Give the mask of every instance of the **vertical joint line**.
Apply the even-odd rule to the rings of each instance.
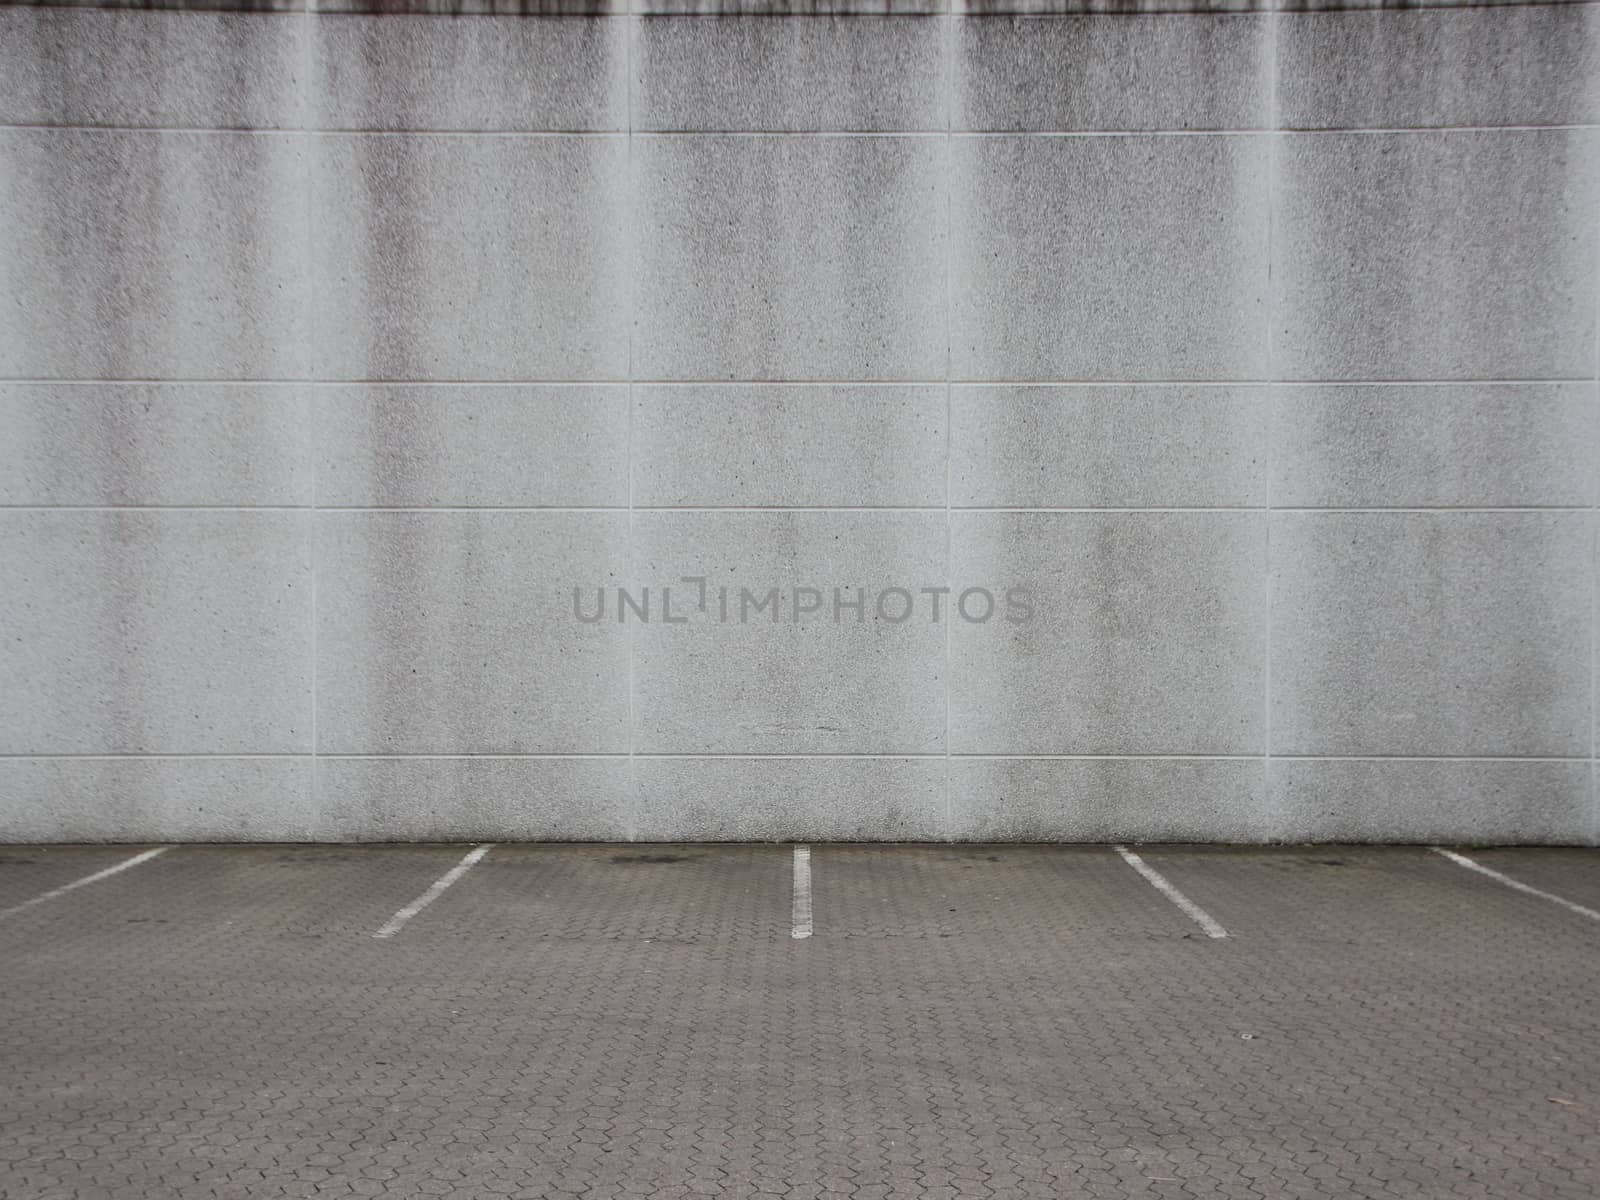
[[[314,52],[316,0],[307,0],[301,19],[301,111],[299,123],[302,159],[303,227],[303,268],[306,272],[302,295],[302,351],[306,356],[301,375],[310,382],[317,378],[312,329],[316,314],[313,181],[316,159],[310,116],[314,102]],[[318,634],[318,546],[320,531],[316,433],[321,400],[315,387],[307,389],[312,436],[307,446],[311,508],[308,539],[309,581],[309,688],[310,796],[313,819],[320,821],[318,742],[318,675],[319,657]]]
[[[956,0],[946,0],[944,60],[944,121],[943,174],[945,190],[944,279],[944,330],[945,352],[944,391],[944,484],[945,584],[947,588],[944,639],[944,749],[945,753],[943,823],[946,841],[954,838],[951,741],[952,643],[955,616],[954,601],[956,584],[953,575],[952,482],[953,420],[952,384],[953,368],[953,199],[954,175],[952,131],[956,64]]]
[[[1591,398],[1591,461],[1590,578],[1591,584],[1590,657],[1591,677],[1589,723],[1591,733],[1590,764],[1590,802],[1588,840],[1591,845],[1600,845],[1600,745],[1597,741],[1597,733],[1600,729],[1600,638],[1600,205],[1595,212],[1596,229],[1594,365],[1594,386]]]
[[[1279,13],[1276,4],[1267,13],[1266,73],[1268,114],[1266,201],[1266,286],[1264,320],[1264,340],[1267,373],[1265,443],[1263,450],[1263,562],[1262,566],[1263,630],[1263,724],[1262,728],[1263,804],[1271,811],[1272,721],[1272,622],[1273,618],[1272,555],[1274,444],[1278,403],[1278,375],[1273,328],[1277,305],[1277,276],[1275,268],[1276,211],[1278,206],[1278,164],[1280,133],[1279,89]]]
[[[627,521],[626,562],[629,575],[633,568],[635,538],[633,433],[635,393],[636,248],[634,243],[636,186],[633,137],[634,129],[633,49],[639,20],[631,0],[624,5],[624,54],[626,125],[624,229],[623,236],[627,276],[627,369],[625,439],[625,461],[627,496]],[[627,648],[627,736],[628,762],[627,837],[630,842],[638,839],[639,807],[635,755],[634,641],[636,632],[630,623],[626,628]]]

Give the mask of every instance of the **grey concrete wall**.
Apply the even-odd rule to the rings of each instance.
[[[243,3],[246,12],[7,6],[0,19],[0,840],[634,838],[1595,840],[1597,464],[1600,460],[1600,8],[1593,4],[1386,7],[1026,0],[963,11],[833,0],[781,17],[770,3],[659,1],[584,15],[578,0],[532,15],[415,0],[386,12]],[[669,585],[690,574],[756,586],[1028,585],[1032,621],[664,623],[576,622],[571,587]]]

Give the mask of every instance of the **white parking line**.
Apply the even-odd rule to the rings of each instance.
[[[492,844],[483,844],[474,848],[457,864],[431,885],[429,889],[414,901],[397,912],[378,930],[372,934],[372,938],[385,939],[396,935],[407,922],[430,905],[474,865],[482,859],[492,848]]]
[[[99,881],[150,860],[170,849],[170,846],[161,846],[135,855],[117,864],[49,891],[16,905],[0,910],[0,920],[55,898],[73,890]]]
[[[1141,857],[1119,844],[1113,848],[1127,863],[1172,903],[1198,924],[1209,938],[1221,939],[1229,936],[1224,928],[1212,917],[1189,899],[1158,872],[1148,865]]]
[[[810,850],[808,846],[795,846],[793,853],[793,891],[791,935],[792,939],[806,939],[812,937],[813,925],[811,887]]]
[[[1570,911],[1593,920],[1600,920],[1600,912],[1583,906],[1559,896],[1521,882],[1485,866],[1461,854],[1439,847],[1430,847],[1434,852],[1467,869],[1480,873],[1514,890],[1552,902]]]

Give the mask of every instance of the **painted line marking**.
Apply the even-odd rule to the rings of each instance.
[[[1186,896],[1140,857],[1122,845],[1113,847],[1123,860],[1172,903],[1194,921],[1212,939],[1222,939],[1230,936],[1218,922]]]
[[[392,937],[399,933],[405,924],[431,904],[489,852],[493,844],[481,844],[473,849],[455,866],[438,879],[420,896],[410,904],[397,911],[381,928],[372,934],[372,938],[383,939]]]
[[[76,889],[99,881],[146,862],[169,850],[171,846],[161,846],[135,855],[117,864],[46,892],[16,905],[0,910],[0,920],[48,901]]]
[[[1514,890],[1543,899],[1589,919],[1600,921],[1600,912],[1522,882],[1483,865],[1461,854],[1435,846],[1431,850],[1458,865],[1486,876]]]
[[[810,852],[809,846],[796,846],[793,851],[793,887],[791,939],[807,939],[813,935]]]

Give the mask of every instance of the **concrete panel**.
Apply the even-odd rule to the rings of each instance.
[[[0,292],[11,300],[0,308],[0,374],[22,378],[282,379],[304,376],[305,161],[298,135],[0,129]]]
[[[980,841],[1177,841],[1210,840],[1257,841],[1267,836],[1262,760],[1161,758],[1095,759],[957,758],[951,760],[951,838]]]
[[[952,120],[954,128],[966,130],[1231,130],[1264,128],[1270,125],[1269,19],[1265,16],[1184,14],[1111,18],[1069,17],[1020,21],[977,17],[957,22],[956,77]]]
[[[25,124],[294,129],[303,119],[304,20],[293,15],[154,12],[75,11],[52,8],[14,7],[0,9],[0,122]]]
[[[628,415],[626,385],[577,386],[404,386],[347,385],[316,390],[316,475],[319,504],[328,507],[461,507],[627,506]]]
[[[307,0],[48,0],[50,7],[73,8],[161,10],[181,11],[187,13],[210,11],[261,13],[304,12],[307,7]]]
[[[951,503],[958,507],[1178,507],[1245,506],[1264,503],[1267,389],[1259,387],[959,387],[951,390]]]
[[[1282,184],[1275,230],[1275,262],[1283,265],[1273,347],[1283,376],[1290,379],[1508,379],[1593,377],[1595,369],[1595,204],[1600,201],[1600,159],[1593,130],[1521,131],[1288,135],[1281,140],[1280,161]]]
[[[1281,388],[1276,395],[1272,426],[1273,504],[1285,507],[1579,506],[1593,503],[1596,493],[1597,398],[1593,384],[1460,385],[1377,385]]]
[[[1593,837],[1590,821],[1590,770],[1588,761],[1441,761],[1364,759],[1274,760],[1271,767],[1271,803],[1274,836],[1287,841],[1365,842],[1374,841],[1521,843],[1584,843]]]
[[[725,17],[758,16],[854,16],[877,17],[939,14],[949,11],[952,0],[633,0],[632,12],[649,15],[688,15]]]
[[[660,385],[636,387],[632,442],[634,503],[641,505],[756,506],[940,506],[945,499],[946,396],[943,386],[909,387]]]
[[[635,128],[642,130],[749,131],[809,130],[862,131],[944,130],[947,121],[944,95],[945,21],[929,17],[873,17],[780,21],[758,16],[709,20],[642,18],[636,26],[634,102]]]
[[[938,841],[943,835],[945,764],[943,758],[636,758],[638,835],[641,840],[900,841]]]
[[[7,632],[0,649],[0,754],[171,754],[292,753],[310,749],[311,593],[309,515],[280,512],[21,511],[0,512],[0,609]]]
[[[1171,13],[1217,14],[1259,11],[1271,7],[1267,0],[958,0],[960,11],[970,17],[1007,15],[1038,17],[1084,16],[1089,15],[1109,16],[1120,19],[1132,16]]]
[[[1600,11],[1590,5],[1541,5],[1428,11],[1330,12],[1283,15],[1278,21],[1279,109],[1282,126],[1292,129],[1579,124],[1600,120]]]
[[[622,222],[626,206],[627,143],[619,138],[322,135],[316,140],[313,201],[315,357],[320,377],[335,380],[577,380],[625,378],[627,370],[627,299]]]
[[[958,379],[1066,381],[1075,380],[1260,379],[1266,372],[1267,193],[1265,139],[1247,136],[1041,138],[995,136],[955,139],[952,173],[952,370]]]
[[[1264,519],[1259,513],[957,514],[952,517],[952,579],[1000,592],[1012,585],[1030,588],[1033,619],[1013,622],[1003,603],[985,624],[958,620],[951,626],[950,738],[954,753],[1119,755],[1124,754],[1220,755],[1261,753],[1264,710]],[[981,597],[970,605],[974,616],[982,612]]]
[[[939,586],[945,577],[944,513],[657,513],[636,514],[632,575],[637,585],[652,585],[652,623],[633,628],[635,748],[639,753],[937,753],[945,749],[944,625],[930,620],[931,601],[899,623],[878,616],[876,599],[885,588]],[[819,590],[822,609],[794,621],[794,592],[804,586]],[[774,587],[781,593],[776,615],[741,606],[741,588],[760,600]],[[846,603],[866,588],[865,618],[843,607],[834,621],[834,588]],[[690,619],[681,625],[661,622],[659,591],[670,585],[674,617]],[[697,609],[698,587],[679,582],[684,575],[709,577],[706,612]],[[728,620],[722,621],[718,588],[728,587]],[[899,597],[890,598],[888,616],[900,616]]]
[[[1272,527],[1272,752],[1314,755],[1584,756],[1590,752],[1591,513],[1501,513],[1277,514]]]
[[[620,578],[626,552],[626,514],[481,511],[420,513],[321,513],[318,519],[318,749],[331,754],[609,753],[627,750],[627,632],[613,623],[581,624],[572,615],[572,587]]]
[[[0,809],[0,841],[50,843],[97,841],[126,842],[198,841],[229,842],[273,841],[296,842],[323,839],[330,836],[313,803],[310,756],[250,758],[200,757],[158,758],[46,758],[0,759],[0,793],[7,801]]]
[[[304,388],[244,385],[98,384],[0,384],[0,505],[311,505],[310,402]]]
[[[627,129],[626,31],[622,20],[599,18],[533,19],[518,15],[477,17],[467,21],[453,15],[406,17],[351,15],[312,21],[313,86],[311,118],[314,128],[346,130],[592,131]]]
[[[644,379],[837,380],[942,379],[945,367],[943,138],[673,136],[634,139],[638,247],[636,371]]]
[[[630,803],[628,758],[516,758],[479,756],[467,758],[318,758],[317,778],[324,837],[340,841],[494,841],[621,840],[627,838]]]
[[[462,17],[573,18],[589,18],[620,14],[629,10],[618,0],[315,0],[314,11],[321,13],[360,14],[391,17],[403,16],[409,18],[431,16]]]
[[[1393,6],[1393,0],[1281,0],[1279,10],[1285,12],[1367,10]],[[1546,0],[1482,0],[1481,7],[1506,8],[1543,4]],[[1418,8],[1463,8],[1462,0],[1412,0],[1411,6]],[[1585,3],[1589,0],[1547,0],[1552,4],[1559,6]]]

